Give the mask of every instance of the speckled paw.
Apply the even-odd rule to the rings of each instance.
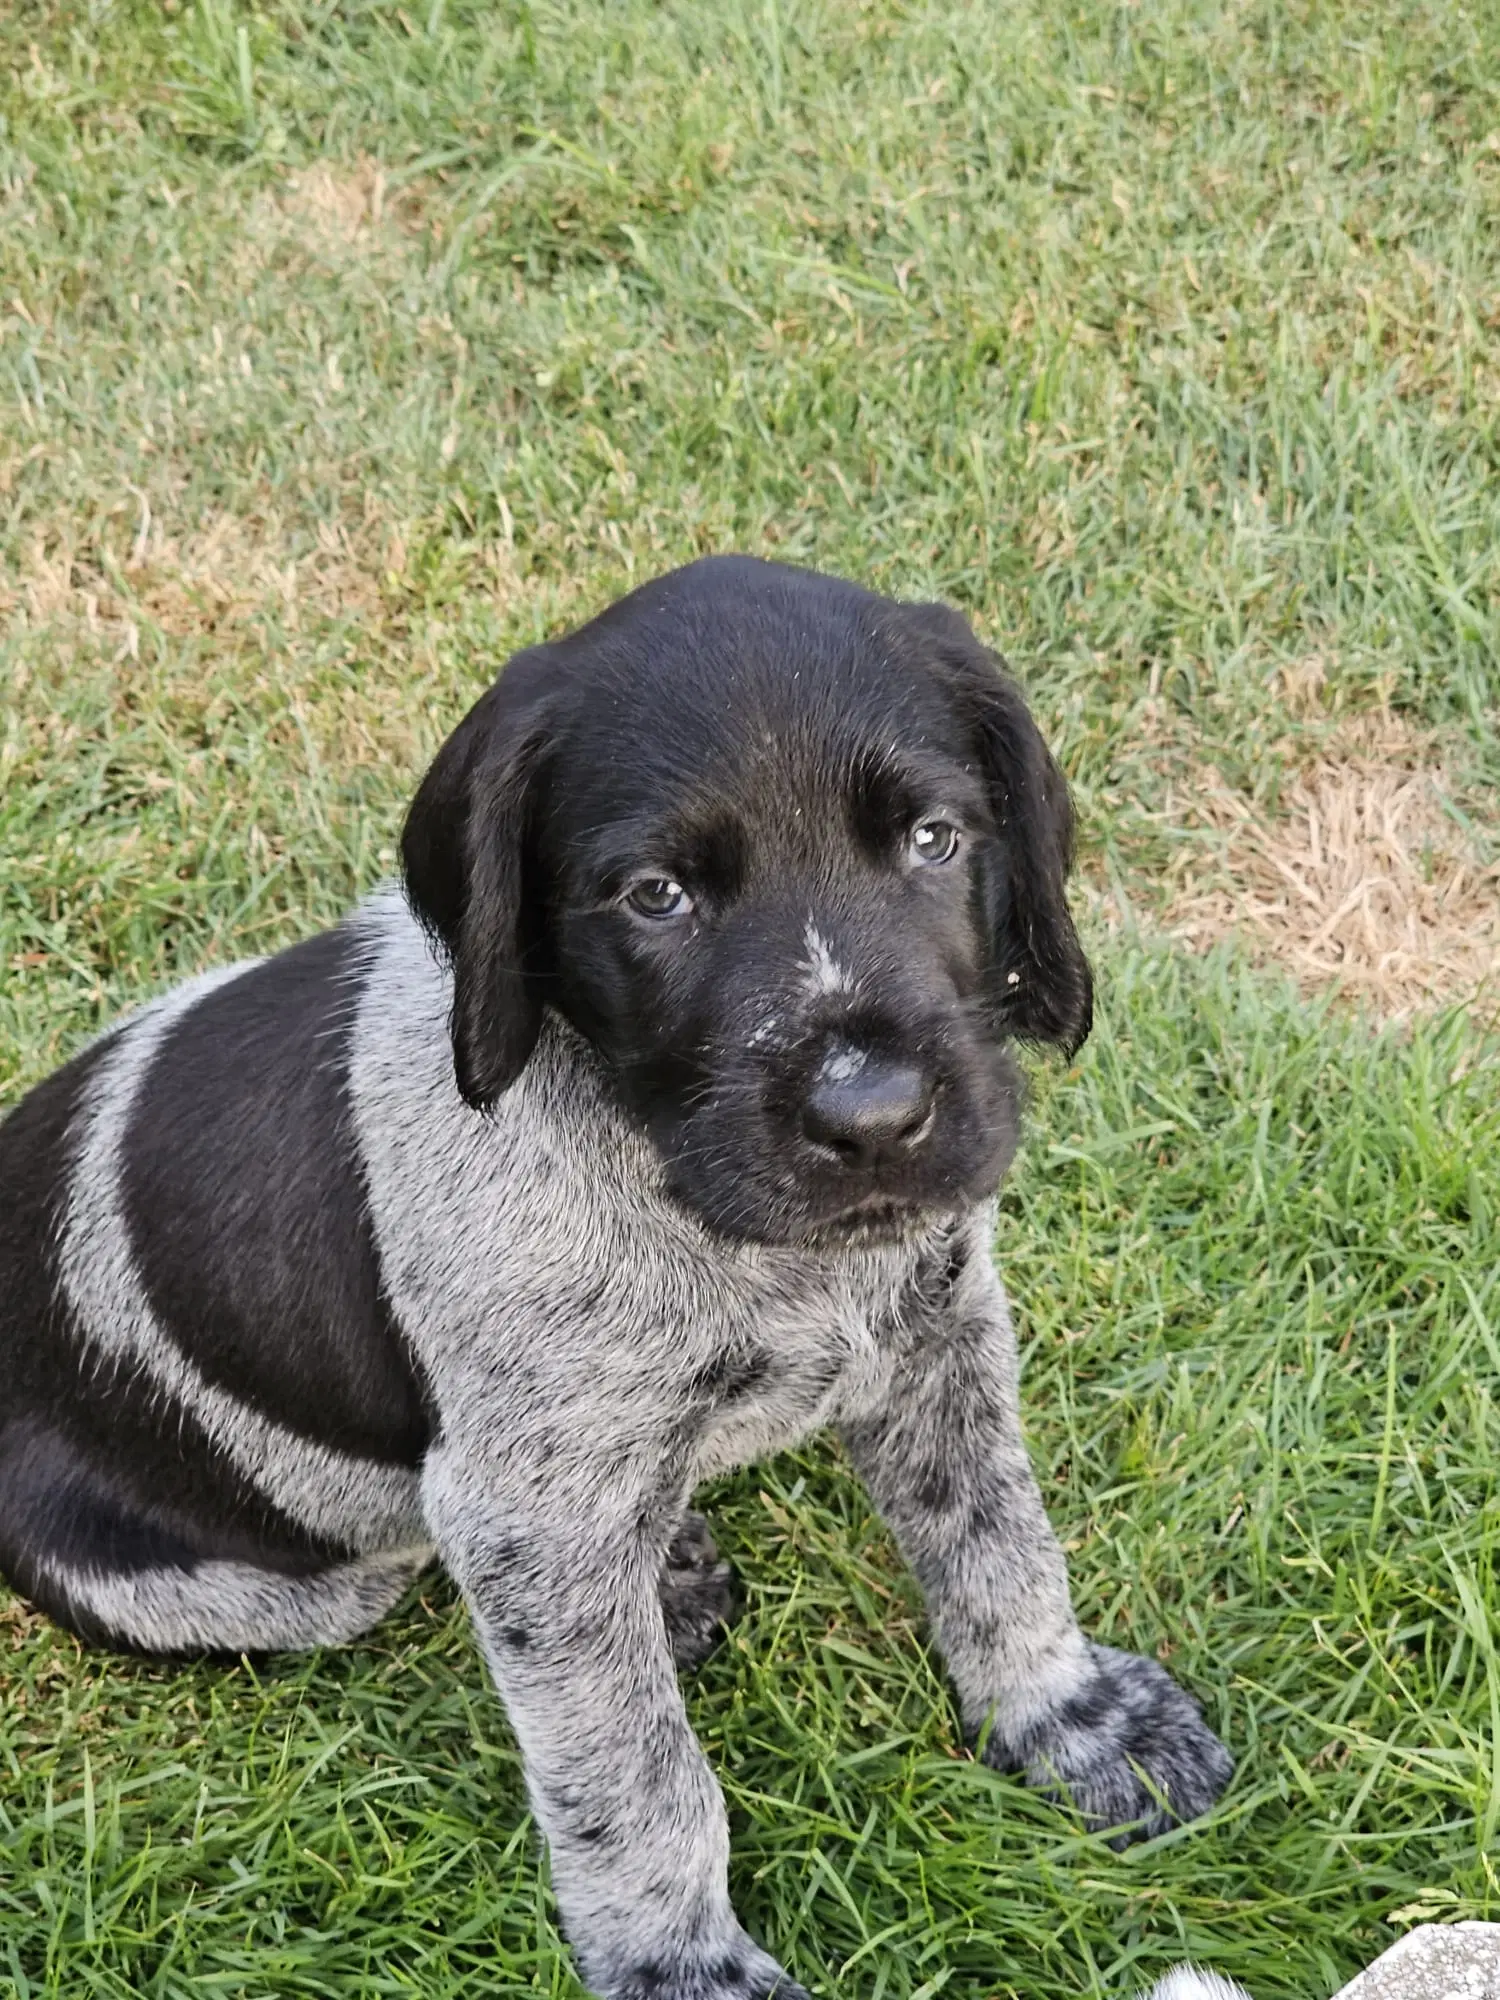
[[[706,1521],[701,1514],[688,1513],[670,1545],[660,1584],[661,1600],[668,1636],[677,1665],[683,1669],[699,1665],[717,1647],[739,1609],[733,1573],[729,1565],[721,1560]]]

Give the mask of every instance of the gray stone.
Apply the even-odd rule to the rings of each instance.
[[[1333,2000],[1500,2000],[1500,1923],[1463,1922],[1450,1925],[1429,1924],[1416,1927],[1343,1988]]]

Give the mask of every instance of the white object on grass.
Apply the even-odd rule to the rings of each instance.
[[[1220,1975],[1185,1964],[1170,1972],[1143,1996],[1141,2000],[1251,2000],[1244,1989]]]
[[[1333,1996],[1333,2000],[1500,2000],[1500,1923],[1467,1921],[1449,1925],[1427,1924],[1414,1928]],[[1139,2000],[1250,2000],[1244,1989],[1218,1974],[1183,1965],[1169,1973]]]

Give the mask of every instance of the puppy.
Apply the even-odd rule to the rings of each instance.
[[[418,791],[402,837],[403,886],[378,892],[335,929],[270,958],[207,973],[141,1010],[28,1095],[0,1129],[0,1562],[18,1589],[87,1641],[163,1654],[310,1647],[367,1631],[436,1551],[461,1586],[519,1742],[563,1917],[587,1981],[611,2000],[735,2000],[800,1991],[737,1921],[728,1896],[725,1807],[685,1716],[673,1664],[702,1654],[727,1609],[726,1575],[688,1501],[701,1481],[834,1425],[918,1576],[970,1730],[990,1763],[1067,1794],[1094,1825],[1151,1834],[1212,1804],[1232,1767],[1195,1705],[1154,1662],[1092,1644],[1080,1631],[1020,1431],[1015,1340],[991,1253],[995,1191],[1018,1140],[1017,1040],[1076,1049],[1090,1028],[1091,978],[1063,897],[1071,837],[1067,791],[1016,690],[956,613],[747,558],[705,560],[641,588],[573,635],[519,654],[445,744]]]

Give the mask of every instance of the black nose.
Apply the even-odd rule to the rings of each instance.
[[[817,1073],[802,1112],[803,1131],[810,1140],[833,1151],[850,1167],[872,1168],[902,1158],[925,1138],[930,1127],[935,1091],[933,1078],[915,1066],[888,1061],[847,1044],[831,1050]]]

